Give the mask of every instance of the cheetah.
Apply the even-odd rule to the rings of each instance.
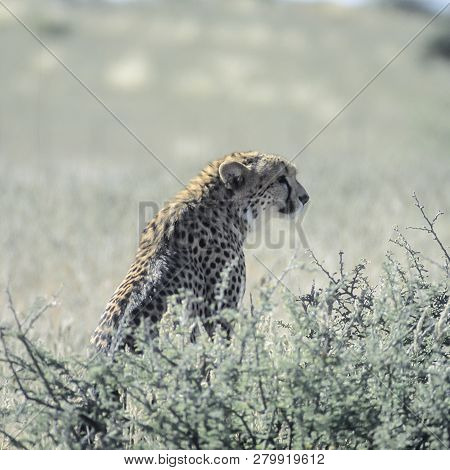
[[[111,354],[118,348],[128,347],[133,349],[133,330],[143,323],[146,337],[153,338],[158,335],[158,324],[167,308],[167,299],[181,290],[188,290],[196,300],[190,306],[190,313],[201,318],[210,335],[214,327],[208,321],[215,304],[219,286],[223,286],[223,277],[225,270],[227,282],[221,300],[221,308],[239,308],[245,289],[245,260],[243,247],[246,236],[256,220],[264,211],[271,210],[288,215],[296,214],[307,204],[309,197],[305,189],[296,179],[296,168],[281,156],[252,151],[233,153],[211,163],[163,208],[147,225],[142,234],[136,257],[128,273],[111,298],[90,341],[97,350]]]

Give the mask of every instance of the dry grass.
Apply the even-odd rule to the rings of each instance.
[[[292,156],[426,22],[428,17],[385,10],[356,10],[272,2],[157,2],[145,5],[91,6],[56,1],[8,2],[43,40],[115,111],[184,182],[194,175],[206,162],[232,150],[259,149]],[[0,283],[4,287],[9,281],[18,310],[27,311],[38,296],[48,297],[61,289],[58,306],[53,307],[39,326],[42,339],[65,351],[83,351],[105,303],[126,271],[137,244],[138,201],[163,201],[179,189],[179,184],[118,125],[6,12],[0,11],[1,96],[0,101]],[[304,223],[311,246],[320,258],[335,262],[335,254],[343,248],[351,265],[362,257],[370,259],[372,273],[377,273],[394,225],[415,225],[418,219],[410,197],[415,190],[430,211],[449,209],[448,118],[448,63],[425,59],[426,43],[444,22],[440,19],[403,54],[296,162],[303,182],[313,201]],[[269,250],[263,246],[254,252],[265,264],[280,273],[292,249]],[[248,261],[250,290],[266,271],[250,254]],[[442,241],[449,242],[450,226],[439,226]],[[0,312],[6,311],[6,297],[1,297]]]

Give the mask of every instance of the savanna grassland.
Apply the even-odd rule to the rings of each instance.
[[[248,251],[247,288],[255,303],[255,313],[239,327],[236,343],[229,350],[219,341],[211,350],[208,341],[186,346],[186,357],[180,357],[174,332],[162,339],[171,359],[193,373],[180,379],[163,361],[153,365],[155,373],[168,378],[159,396],[167,405],[158,411],[152,409],[152,399],[131,405],[131,418],[109,398],[123,360],[110,370],[101,364],[63,363],[65,357],[85,357],[90,336],[107,301],[129,266],[137,245],[142,202],[160,206],[209,161],[235,150],[257,149],[294,158],[304,146],[428,21],[431,14],[377,7],[357,9],[279,1],[207,2],[174,1],[124,4],[21,0],[5,2],[88,88],[89,92],[0,6],[0,324],[14,324],[11,305],[19,318],[31,323],[32,354],[22,368],[36,397],[46,390],[38,371],[27,368],[34,357],[48,369],[54,401],[23,441],[33,447],[88,447],[94,438],[81,432],[76,397],[84,396],[88,403],[96,393],[103,394],[105,409],[83,409],[94,421],[97,447],[237,447],[442,448],[448,445],[448,408],[442,400],[448,399],[448,277],[435,263],[445,263],[445,253],[429,233],[404,229],[425,223],[411,196],[415,191],[430,217],[450,207],[450,61],[430,53],[430,44],[449,30],[449,17],[439,17],[360,96],[295,159],[300,179],[312,198],[301,226],[317,259],[312,264],[288,222],[276,220]],[[198,399],[187,394],[179,434],[170,408],[177,405],[169,378],[189,389],[203,382],[197,365],[216,361],[225,388],[217,387]],[[32,402],[24,412],[21,426],[14,425],[10,414],[21,399],[11,395],[11,382],[1,389],[2,411],[12,437],[37,411]],[[276,279],[285,269],[295,251],[302,269],[285,271],[283,281],[302,302],[268,300],[280,285]],[[133,392],[137,377],[147,382],[150,396],[157,386],[138,358],[132,359],[125,382]],[[57,415],[65,417],[47,440],[33,441],[30,436]],[[384,379],[397,377],[395,400],[369,377],[374,370]],[[445,249],[450,243],[449,215],[438,218],[434,226]],[[213,413],[199,428],[198,436],[189,429],[193,408]],[[415,249],[411,252],[390,242],[397,224]],[[27,342],[16,332],[7,339],[18,362]],[[262,414],[234,399],[247,394],[264,403]],[[133,430],[113,437],[103,430],[126,422]],[[351,295],[352,269],[363,258],[369,262],[360,273]],[[276,368],[287,389],[278,390],[268,371]],[[431,393],[424,384],[431,370],[438,371]],[[294,342],[277,343],[281,329],[290,332]],[[264,357],[256,369],[246,368],[259,353]],[[344,251],[348,277],[339,263],[339,251]],[[219,416],[223,426],[211,432],[209,426]],[[300,362],[304,376],[290,374]],[[245,342],[253,348],[241,362]],[[330,321],[322,315],[331,299]],[[314,382],[318,372],[328,367],[329,373]],[[295,432],[307,422],[312,432]],[[363,357],[360,369],[349,358]],[[387,250],[395,250],[397,258],[385,258]],[[310,290],[314,278],[323,291]],[[101,392],[88,389],[97,379]],[[415,428],[417,415],[422,417],[423,428]],[[316,401],[320,389],[330,393]],[[1,446],[12,445],[4,434]],[[158,425],[165,436],[153,435]],[[118,120],[142,141],[134,139]],[[114,113],[114,118],[91,94]],[[263,392],[272,397],[271,408]],[[34,322],[40,308],[46,311]],[[295,356],[304,347],[304,356]]]
[[[20,2],[9,4],[55,53],[116,113],[183,182],[194,176],[209,161],[236,149],[259,149],[293,157],[302,147],[407,40],[424,25],[429,16],[388,10],[321,7],[279,2],[169,2],[120,6],[101,4],[88,6],[75,2]],[[63,331],[71,329],[69,345],[78,351],[85,347],[104,305],[129,266],[137,244],[139,201],[154,201],[160,204],[179,190],[180,184],[160,165],[5,11],[0,12],[1,89],[0,128],[1,284],[9,283],[19,310],[28,309],[37,297],[58,294],[58,305],[52,309],[42,334],[54,339]],[[339,250],[344,250],[351,264],[364,257],[371,262],[371,269],[377,273],[394,226],[413,225],[419,221],[410,196],[415,190],[431,211],[447,210],[450,200],[449,63],[426,57],[427,43],[446,26],[445,18],[438,20],[296,160],[300,177],[312,198],[304,225],[310,245],[319,258],[335,264]],[[264,240],[254,252],[274,273],[280,273],[293,252],[288,248],[266,249]],[[266,271],[250,254],[248,261],[250,286],[255,286]],[[439,228],[444,241],[450,237],[449,223]]]

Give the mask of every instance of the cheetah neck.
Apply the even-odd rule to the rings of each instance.
[[[232,230],[239,232],[240,237],[244,240],[248,232],[253,229],[254,225],[255,211],[248,212],[248,208],[249,204],[244,200],[234,200],[231,192],[225,188],[220,179],[218,170],[221,160],[210,164],[181,191],[175,197],[170,204],[175,212],[182,211],[187,207],[195,214],[198,210],[210,213],[213,223],[220,216],[225,214],[226,224],[232,226]]]
[[[216,161],[209,165],[168,203],[147,226],[143,236],[143,241],[147,250],[149,243],[155,246],[162,244],[169,238],[178,221],[193,221],[201,219],[205,221],[201,226],[205,227],[209,224],[214,224],[218,230],[233,233],[243,244],[249,232],[255,230],[258,212],[256,207],[250,203],[250,199],[237,200],[232,198],[232,193],[226,189],[220,179],[218,169],[221,161]]]

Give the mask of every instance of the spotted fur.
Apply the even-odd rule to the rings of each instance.
[[[245,288],[245,261],[243,247],[246,235],[255,219],[270,207],[284,214],[290,214],[300,210],[309,198],[303,187],[297,182],[295,167],[281,157],[257,152],[242,152],[232,154],[211,163],[159,212],[147,225],[142,235],[136,258],[126,276],[109,301],[91,340],[98,350],[110,352],[126,344],[133,348],[133,335],[123,336],[122,331],[127,327],[133,329],[143,323],[150,338],[157,334],[157,326],[167,308],[167,298],[183,289],[191,291],[195,300],[189,305],[190,313],[202,317],[210,334],[213,327],[207,320],[216,307],[218,289],[222,288],[221,307],[236,308],[241,301]],[[226,286],[222,281],[225,272]]]

